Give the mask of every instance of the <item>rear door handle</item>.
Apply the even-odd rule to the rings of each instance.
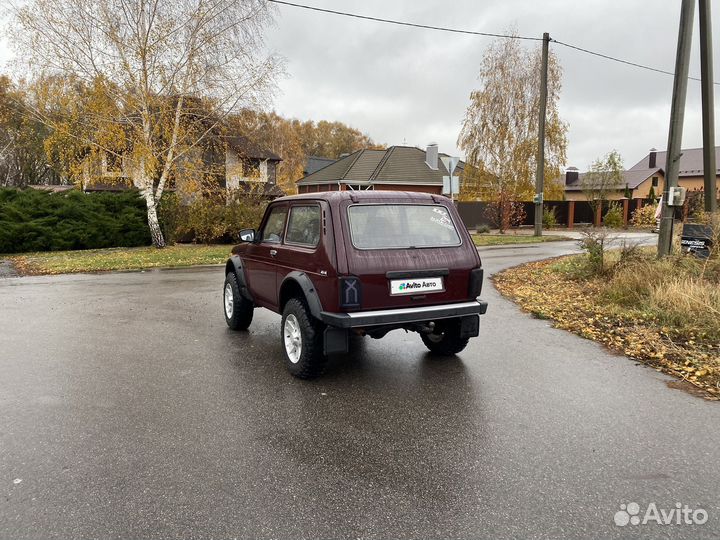
[[[270,256],[275,257],[277,254],[277,250],[273,249],[271,249],[269,253],[270,253]]]

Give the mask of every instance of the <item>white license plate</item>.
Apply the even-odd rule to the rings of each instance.
[[[390,281],[391,295],[399,295],[418,294],[443,291],[443,277],[429,277],[431,278],[411,279],[398,279]]]

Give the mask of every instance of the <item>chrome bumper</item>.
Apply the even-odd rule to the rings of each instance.
[[[421,322],[472,315],[481,315],[486,313],[488,303],[479,299],[458,303],[429,306],[420,306],[416,307],[342,313],[321,312],[321,320],[331,326],[342,328],[349,328]]]

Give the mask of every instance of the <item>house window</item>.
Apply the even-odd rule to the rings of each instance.
[[[123,175],[123,157],[117,153],[111,152],[103,152],[101,159],[102,173],[103,176],[112,177],[118,177]]]
[[[653,176],[652,179],[652,185],[654,188],[658,187],[658,183],[659,179],[657,176]]]
[[[248,160],[246,159],[242,161],[243,173],[243,177],[250,179],[256,180],[260,180],[260,175],[259,162],[256,160]]]

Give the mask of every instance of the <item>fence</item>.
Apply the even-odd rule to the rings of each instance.
[[[593,223],[594,215],[592,207],[587,201],[544,201],[544,209],[555,209],[555,214],[558,225],[572,229],[575,225],[589,225]],[[488,209],[493,203],[474,201],[468,202],[463,201],[456,203],[459,213],[467,229],[475,229],[482,226],[494,227]],[[624,224],[627,225],[632,216],[633,211],[650,202],[644,199],[623,199],[618,201],[605,202],[603,206],[602,215],[607,211],[611,202],[620,203],[623,208]],[[531,202],[522,202],[525,213],[525,217],[520,226],[533,226],[535,217],[535,205]]]

